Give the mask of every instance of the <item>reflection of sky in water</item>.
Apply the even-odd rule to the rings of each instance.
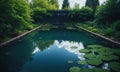
[[[76,54],[80,60],[85,60],[84,56],[85,54],[84,53],[80,53],[79,51],[80,49],[84,49],[83,43],[81,42],[75,42],[71,41],[70,43],[70,41],[66,41],[62,40],[61,41],[55,40],[53,45],[57,46],[59,48],[64,48],[69,52]],[[33,54],[40,52],[40,50],[37,46],[32,53]],[[78,48],[71,48],[72,46],[76,46]],[[49,49],[49,48],[48,47],[48,49]]]
[[[84,49],[83,43],[81,41],[80,43],[71,41],[72,42],[68,41],[64,41],[63,39],[60,43],[58,40],[55,40],[54,44],[59,48],[64,48],[69,52],[76,54],[80,60],[84,60],[85,59],[84,56],[85,54],[84,53],[80,53],[79,51],[80,49]],[[71,48],[72,46],[76,46],[78,48]]]
[[[78,59],[82,60],[86,60],[85,59],[84,57],[85,53],[80,53],[79,51],[80,49],[84,49],[84,46],[82,42],[80,42],[68,41],[62,40],[58,41],[60,40],[55,40],[53,44],[53,46],[55,46],[60,49],[61,48],[63,48],[69,52],[77,55]],[[36,54],[36,53],[40,52],[40,50],[37,46],[34,51],[33,50],[32,54]],[[104,69],[110,69],[108,67],[108,63],[104,63],[102,67]],[[88,64],[88,68],[92,69],[96,67],[95,66],[89,65]],[[70,48],[73,46],[77,47],[75,48]],[[49,48],[46,49],[50,49],[51,45]]]

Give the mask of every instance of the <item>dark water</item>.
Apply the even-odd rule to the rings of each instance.
[[[52,30],[48,31],[36,31],[20,39],[14,43],[10,44],[9,46],[4,48],[5,49],[0,49],[0,72],[69,72],[69,68],[72,66],[79,66],[82,68],[90,68],[93,66],[87,65],[81,65],[77,64],[77,61],[80,60],[84,60],[84,59],[83,55],[85,54],[79,53],[80,48],[81,49],[86,48],[87,45],[94,44],[103,44],[100,40],[93,37],[88,34],[81,31],[69,30]],[[76,46],[79,48],[75,49],[72,49],[71,46]],[[69,61],[72,60],[73,62],[74,63],[70,64],[67,62]]]

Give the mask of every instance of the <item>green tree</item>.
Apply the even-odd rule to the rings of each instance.
[[[70,8],[69,1],[68,0],[64,0],[62,5],[62,9],[65,10],[69,10]]]
[[[58,0],[50,0],[50,3],[56,7],[56,9],[59,9],[59,5]]]
[[[49,0],[32,0],[31,6],[33,10],[36,8],[40,8],[42,11],[42,9],[45,10],[58,10],[58,8],[57,4],[51,4],[53,3]]]
[[[96,11],[96,7],[99,6],[99,0],[87,0],[85,5],[92,8],[94,12]]]
[[[80,8],[78,3],[75,3],[74,9],[79,10]]]
[[[15,34],[15,35],[19,33],[19,32],[27,29],[31,27],[30,22],[31,24],[31,19],[30,12],[31,14],[30,8],[26,0],[7,0],[9,1],[4,0],[0,0],[0,24],[1,22],[0,27],[0,40],[4,39],[4,38],[13,35],[11,34]]]
[[[75,8],[74,10],[70,12],[69,16],[72,20],[77,21],[88,21],[92,19],[93,19],[94,13],[93,15],[93,10],[91,8],[87,7],[82,7],[82,8],[78,10],[79,9],[76,10]]]
[[[96,16],[95,21],[98,25],[106,25],[111,26],[109,25],[116,21],[120,20],[120,1],[116,0],[107,0],[107,2],[98,8],[97,13],[96,11],[96,15],[95,18]]]

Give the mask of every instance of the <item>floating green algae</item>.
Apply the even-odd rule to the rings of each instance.
[[[81,53],[87,53],[91,51],[87,49],[86,49],[82,49],[78,51]]]
[[[102,64],[102,60],[95,58],[96,59],[91,59],[86,62],[91,65],[97,66],[101,64]]]
[[[83,64],[81,65],[86,64],[87,64],[85,60],[80,60],[79,59],[78,64]]]
[[[80,68],[78,66],[74,66],[70,68],[69,71],[70,72],[80,72]]]
[[[100,68],[99,68],[92,69],[96,72],[108,72],[110,71]]]
[[[113,70],[117,72],[120,72],[120,63],[118,62],[110,62],[109,65],[109,67]]]

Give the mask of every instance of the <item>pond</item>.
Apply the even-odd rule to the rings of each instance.
[[[120,65],[120,63],[118,62],[120,58],[120,53],[119,55],[120,50],[116,49],[114,49],[114,52],[112,52],[113,50],[107,47],[111,47],[109,46],[108,46],[101,40],[89,34],[82,31],[72,30],[63,30],[53,29],[49,31],[45,31],[39,30],[35,31],[16,41],[15,42],[10,44],[6,47],[0,49],[0,72],[80,72],[115,72],[119,71]],[[104,49],[104,52],[101,47],[105,48]],[[94,60],[97,58],[99,60]],[[90,62],[95,61],[92,63]],[[106,51],[110,50],[109,51],[109,52]],[[93,69],[92,70],[92,71],[89,70]]]

